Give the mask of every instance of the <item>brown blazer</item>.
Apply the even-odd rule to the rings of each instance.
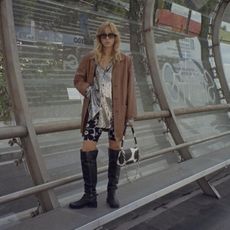
[[[112,98],[113,106],[114,124],[115,136],[116,140],[121,140],[123,135],[124,128],[127,121],[136,117],[137,112],[136,107],[136,101],[134,85],[134,81],[132,61],[130,57],[122,53],[122,60],[117,62],[113,65],[112,76]],[[74,79],[74,85],[81,94],[85,96],[85,92],[88,86],[93,84],[93,81],[95,69],[95,64],[94,53],[90,52],[82,59],[77,69]],[[83,134],[85,127],[88,117],[88,111],[89,99],[85,97],[83,102],[82,114],[81,125],[81,131]]]

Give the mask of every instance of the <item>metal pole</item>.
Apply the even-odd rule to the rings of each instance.
[[[25,127],[23,126],[15,126],[13,127],[2,127],[0,130],[0,140],[12,138],[19,137],[25,137],[27,135],[27,131]]]
[[[21,74],[17,47],[16,42],[13,14],[12,0],[2,0],[0,3],[1,8],[0,21],[2,30],[1,35],[3,47],[3,52],[5,65],[5,69],[6,75],[9,91],[12,101],[16,125],[25,127],[27,131],[27,136],[21,138],[22,146],[25,151],[25,155],[32,179],[35,185],[43,184],[50,180],[44,161],[41,154],[36,135],[31,119],[24,89],[23,82]],[[44,211],[51,210],[59,205],[56,197],[53,191],[49,190],[36,194],[39,200]]]
[[[199,106],[195,107],[187,108],[180,108],[174,109],[174,112],[176,116],[191,114],[198,113],[206,112],[219,111],[230,111],[230,104],[219,104],[215,105]]]
[[[221,24],[225,10],[230,2],[230,1],[221,1],[219,4],[219,6],[215,16],[213,20],[212,21],[212,35],[211,33],[212,39],[212,44],[213,44],[212,48],[214,56],[215,63],[216,65],[216,69],[219,81],[220,81],[221,89],[225,98],[228,104],[229,102],[230,104],[230,90],[228,84],[228,82],[226,78],[223,66],[222,58],[220,48],[219,33]]]
[[[80,124],[79,120],[69,120],[57,122],[53,122],[38,124],[34,125],[34,128],[37,135],[48,134],[48,133],[59,132],[78,129],[80,128]],[[174,112],[176,116],[191,114],[198,113],[214,111],[229,111],[230,109],[230,104],[217,104],[219,105],[197,106],[199,107],[185,108],[180,108],[174,109]],[[23,126],[10,126],[8,127],[0,128],[0,140],[5,139],[7,139],[15,137],[24,137],[27,135],[27,131],[25,127]],[[150,120],[153,119],[162,118],[166,118],[170,116],[170,113],[167,111],[162,111],[164,110],[157,112],[146,112],[141,115],[137,116],[136,121]]]
[[[145,44],[146,48],[146,52],[149,66],[151,77],[156,93],[158,96],[159,103],[162,110],[166,110],[170,112],[171,116],[165,119],[166,124],[169,129],[173,139],[177,146],[178,145],[184,143],[184,140],[178,126],[174,111],[169,104],[167,100],[163,84],[161,79],[160,72],[159,64],[157,60],[156,49],[154,40],[153,23],[153,13],[155,1],[153,0],[145,0],[144,14],[143,27]],[[197,181],[204,193],[218,198],[220,197],[219,193],[215,189],[215,188],[211,186],[205,178],[202,178]],[[188,148],[188,147],[179,149],[179,153],[185,161],[186,160],[193,158]]]

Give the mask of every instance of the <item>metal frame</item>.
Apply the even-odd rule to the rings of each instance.
[[[12,0],[0,0],[0,23],[5,26],[0,27],[4,53],[5,67],[9,89],[12,99],[15,116],[16,126],[0,128],[0,139],[6,139],[14,137],[20,137],[22,142],[31,175],[35,185],[34,187],[23,190],[0,197],[0,204],[4,203],[33,194],[38,194],[43,210],[46,211],[53,209],[59,205],[52,189],[53,188],[81,179],[83,177],[78,174],[48,182],[50,180],[41,154],[36,135],[48,133],[64,131],[68,130],[79,129],[80,123],[74,120],[70,121],[48,123],[48,124],[33,125],[31,119],[22,82],[22,78],[20,70],[15,36],[12,6]],[[223,71],[222,62],[216,62],[220,68],[218,73],[222,75],[221,85],[228,103],[227,105],[214,105],[191,108],[186,108],[172,109],[169,104],[165,95],[164,87],[161,81],[159,67],[155,52],[155,46],[153,32],[152,18],[153,8],[155,1],[151,0],[146,0],[145,5],[145,18],[143,26],[144,30],[147,55],[153,84],[156,90],[162,111],[147,113],[137,118],[137,120],[143,120],[159,118],[165,118],[166,123],[177,146],[175,146],[159,150],[153,154],[145,156],[142,160],[146,160],[159,155],[178,149],[182,157],[186,160],[192,158],[188,148],[189,146],[224,136],[230,134],[230,131],[196,141],[185,143],[176,121],[176,115],[181,115],[204,112],[224,110],[229,110],[230,106],[229,91],[222,86],[226,86],[226,79],[220,71]],[[213,21],[213,41],[214,46],[214,51],[216,57],[220,56],[218,35],[219,28],[224,10],[229,1],[222,1]],[[204,178],[197,181],[205,193],[220,198],[218,193]],[[97,170],[101,173],[106,171],[108,167],[104,167]]]
[[[25,189],[9,194],[0,197],[0,204],[6,203],[15,200],[34,194],[64,185],[72,182],[77,181],[82,179],[82,174],[77,174],[55,180],[39,185],[29,188]],[[144,161],[172,151],[179,150],[183,148],[208,141],[225,136],[230,135],[230,131],[228,131],[223,133],[198,140],[185,143],[177,145],[177,146],[170,147],[159,150],[151,154],[142,157],[140,161]],[[98,175],[107,171],[107,166],[98,169]]]
[[[12,4],[12,0],[3,0],[0,2],[1,6],[0,22],[2,31],[1,32],[5,69],[6,74],[7,78],[8,88],[10,93],[13,106],[14,113],[16,125],[25,127],[19,131],[24,133],[25,129],[27,130],[27,135],[23,137],[20,137],[23,149],[25,150],[25,154],[31,176],[34,184],[37,185],[42,184],[50,180],[44,161],[41,154],[39,146],[37,140],[36,134],[33,126],[28,107],[25,93],[21,74],[18,53],[16,43],[16,38],[14,24],[13,11]],[[43,211],[47,211],[59,206],[57,199],[53,191],[49,190],[36,194],[42,207]]]
[[[47,134],[49,133],[65,131],[78,129],[80,128],[80,124],[79,120],[68,120],[64,121],[58,122],[53,122],[38,124],[34,125],[34,128],[37,135]],[[203,106],[192,108],[180,108],[174,109],[174,112],[176,116],[198,113],[214,111],[230,111],[230,104],[221,104],[217,105],[213,105]],[[27,131],[25,127],[23,126],[8,126],[10,127],[6,127],[0,128],[0,140],[7,139],[15,137],[24,137],[27,135]],[[166,118],[170,116],[170,113],[167,111],[161,110],[163,111],[155,112],[149,112],[142,114],[144,115],[139,116],[134,120],[138,121],[145,120],[149,120],[157,118]]]
[[[185,142],[182,136],[182,134],[177,123],[176,117],[174,112],[167,100],[166,92],[162,83],[162,79],[158,62],[156,54],[156,50],[155,43],[153,28],[153,13],[155,2],[155,0],[145,0],[144,14],[143,27],[145,44],[147,57],[150,71],[151,77],[156,93],[158,97],[159,104],[162,110],[167,110],[170,112],[171,116],[165,119],[166,124],[175,143],[177,145],[181,144]],[[219,198],[220,198],[220,195],[215,188],[211,185],[209,183],[205,178],[200,178],[197,182],[205,194]],[[178,150],[183,160],[188,160],[192,158],[192,156],[187,146]]]
[[[223,65],[220,48],[219,33],[220,28],[224,13],[225,10],[230,2],[229,0],[223,0],[219,2],[218,8],[213,19],[212,18],[211,26],[212,34],[211,32],[212,38],[212,44],[213,55],[215,62],[216,66],[217,76],[220,82],[222,92],[228,104],[229,102],[230,104],[230,90],[228,86],[228,84],[224,71]]]

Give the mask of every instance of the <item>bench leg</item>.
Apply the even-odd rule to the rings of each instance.
[[[221,197],[219,193],[214,186],[209,183],[205,178],[202,178],[196,181],[204,193],[206,195],[214,197],[218,199],[222,198]]]

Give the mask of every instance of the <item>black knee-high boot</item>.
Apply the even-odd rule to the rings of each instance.
[[[78,209],[82,208],[86,206],[91,207],[97,207],[97,196],[96,192],[97,176],[97,164],[96,160],[98,152],[98,150],[93,150],[95,151],[91,151],[87,152],[81,151],[81,163],[83,176],[84,182],[84,188],[85,192],[82,198],[79,200],[75,202],[69,203],[69,207],[73,209]]]
[[[115,150],[109,149],[108,153],[109,155],[109,159],[108,176],[108,180],[109,178],[107,189],[107,202],[111,208],[119,208],[119,202],[116,196],[117,185],[118,185],[120,174],[120,166],[117,165],[117,161],[119,150]]]

